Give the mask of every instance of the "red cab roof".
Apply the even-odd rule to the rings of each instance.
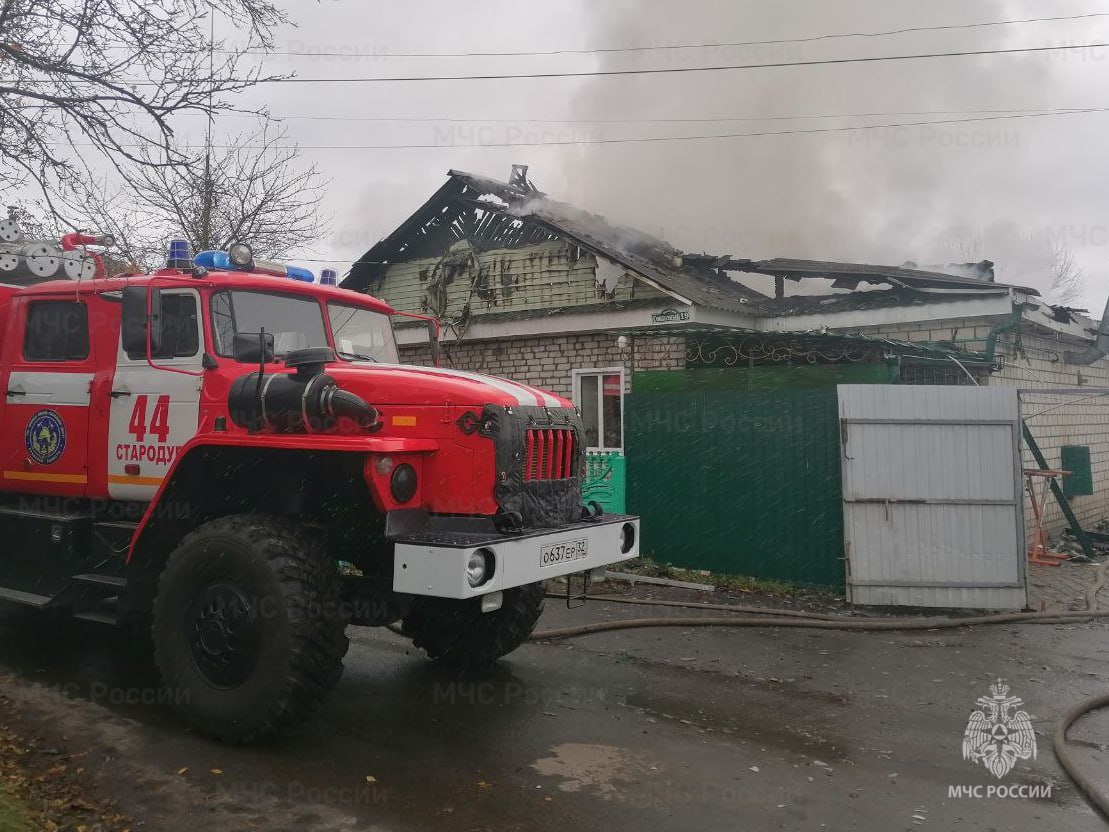
[[[213,290],[226,289],[272,292],[318,298],[328,301],[342,302],[390,315],[396,311],[383,301],[363,293],[332,286],[304,282],[292,279],[242,271],[212,271],[202,277],[194,277],[185,272],[166,269],[150,274],[124,275],[112,278],[77,281],[67,280],[50,281],[25,287],[0,285],[0,296],[87,295],[121,290],[124,286],[152,283],[161,286],[176,284],[184,286],[205,287]]]

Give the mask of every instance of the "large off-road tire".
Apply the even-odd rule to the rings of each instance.
[[[282,732],[310,717],[343,673],[342,660],[348,648],[337,568],[327,560],[320,538],[291,520],[265,515],[236,515],[210,521],[189,534],[173,552],[161,577],[154,606],[153,634],[156,660],[170,700],[197,730],[225,742],[248,743]]]
[[[486,669],[498,659],[516,649],[530,637],[543,611],[545,587],[541,582],[504,591],[502,608],[490,613],[482,613],[480,599],[462,600],[431,598],[419,599],[403,622],[402,631],[432,659],[460,670],[475,671]]]

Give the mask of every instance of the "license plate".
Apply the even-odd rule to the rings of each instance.
[[[541,548],[541,568],[553,566],[586,558],[588,554],[588,541],[584,539],[550,544]]]

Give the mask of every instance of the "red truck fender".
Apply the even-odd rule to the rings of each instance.
[[[222,448],[280,454],[284,452],[330,452],[367,457],[374,455],[425,455],[435,453],[440,447],[435,439],[419,438],[308,434],[217,434],[209,433],[193,438],[181,447],[135,530],[130,542],[127,561],[130,565],[146,533],[178,481],[178,473],[199,450]],[[375,494],[375,505],[382,506],[380,495]]]

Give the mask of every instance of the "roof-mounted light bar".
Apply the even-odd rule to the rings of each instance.
[[[304,282],[315,282],[315,274],[310,270],[273,261],[255,259],[249,245],[244,243],[232,243],[227,251],[209,250],[198,253],[193,260],[195,265],[209,270],[230,271],[243,271],[293,279]]]

